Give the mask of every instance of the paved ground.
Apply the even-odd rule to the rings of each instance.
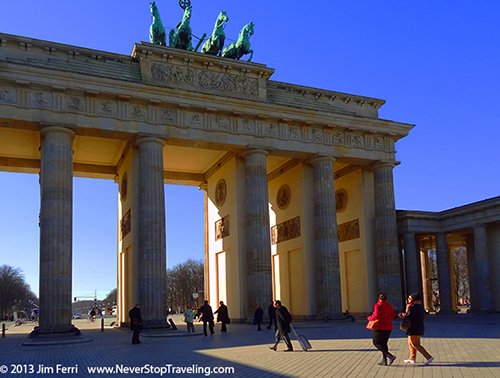
[[[156,334],[142,334],[140,345],[130,345],[131,332],[105,327],[104,333],[99,331],[99,321],[93,324],[81,319],[74,322],[91,341],[87,343],[64,345],[27,346],[21,345],[33,325],[24,325],[7,329],[6,338],[0,338],[0,377],[47,377],[68,375],[83,377],[160,376],[189,376],[292,377],[500,377],[500,314],[486,315],[428,316],[426,323],[427,331],[422,343],[435,358],[435,363],[430,366],[423,366],[423,359],[419,354],[416,365],[407,366],[401,361],[409,355],[403,331],[395,330],[388,345],[397,358],[393,366],[387,367],[378,366],[381,354],[372,347],[370,332],[364,329],[364,322],[296,323],[296,330],[310,339],[313,349],[307,352],[301,351],[297,341],[292,341],[296,350],[291,353],[284,353],[282,343],[277,353],[267,349],[273,340],[272,332],[265,329],[258,333],[252,325],[229,324],[227,334],[220,334],[218,325],[215,336],[203,337],[200,324],[196,324],[197,335],[188,336],[182,324],[176,335],[160,337]],[[234,373],[215,374],[214,370],[220,367],[233,369]],[[89,372],[92,367],[109,368],[109,372]],[[188,368],[192,369],[192,373],[181,371]]]

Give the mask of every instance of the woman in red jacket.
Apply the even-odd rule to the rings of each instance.
[[[370,321],[379,319],[376,329],[373,330],[373,345],[382,352],[383,358],[379,365],[385,366],[393,363],[396,358],[397,357],[388,352],[388,341],[393,328],[392,321],[395,317],[395,313],[392,305],[387,300],[387,296],[384,292],[378,295],[378,300],[374,305],[373,313],[366,319]]]

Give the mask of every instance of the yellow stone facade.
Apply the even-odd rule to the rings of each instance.
[[[165,231],[159,231],[157,236],[146,236],[144,225],[161,226],[165,209],[148,196],[158,188],[158,172],[162,172],[163,183],[196,185],[206,191],[205,210],[205,296],[214,307],[220,299],[226,302],[235,320],[248,321],[256,304],[279,297],[298,318],[338,316],[342,312],[360,313],[369,311],[378,289],[401,299],[400,276],[392,172],[395,165],[395,142],[408,134],[412,125],[380,119],[377,113],[384,100],[279,82],[270,80],[274,70],[261,64],[247,63],[142,43],[134,45],[132,56],[126,56],[0,33],[0,170],[40,173],[41,129],[56,126],[74,132],[72,175],[116,180],[118,197],[118,257],[119,322],[127,322],[127,310],[137,302],[146,302],[151,324],[161,322],[162,293],[152,293],[151,285],[164,275],[163,256]],[[269,203],[268,213],[247,200],[250,194]],[[328,298],[330,292],[342,302],[339,306]],[[49,293],[40,293],[40,301],[51,301]],[[253,240],[264,248],[253,248]],[[252,180],[263,184],[251,187]],[[248,232],[254,228],[259,235]],[[259,277],[255,283],[250,277]]]

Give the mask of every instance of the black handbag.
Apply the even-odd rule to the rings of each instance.
[[[411,324],[410,318],[404,317],[400,325],[400,329],[404,331],[408,330],[410,328]]]

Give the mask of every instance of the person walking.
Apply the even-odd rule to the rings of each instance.
[[[200,307],[198,311],[198,315],[200,320],[203,321],[203,328],[204,336],[207,336],[207,325],[208,325],[210,332],[211,335],[215,334],[214,333],[214,317],[212,309],[208,302],[208,300],[204,300],[204,305]]]
[[[225,305],[223,301],[219,301],[219,308],[213,313],[218,315],[217,316],[217,322],[221,322],[221,332],[227,332],[227,329],[226,324],[230,324],[230,319],[228,315],[228,309],[226,305]]]
[[[193,321],[194,323],[195,315],[192,309],[187,308],[184,312],[184,322],[186,323],[187,327],[187,332],[190,333],[194,333],[195,331]]]
[[[282,305],[280,300],[274,300],[274,306],[276,310],[276,319],[277,329],[275,334],[276,338],[275,344],[273,346],[269,346],[270,349],[276,351],[281,338],[283,338],[287,346],[286,352],[293,351],[293,347],[288,334],[291,330],[290,324],[292,319],[291,315],[286,307]]]
[[[388,352],[388,341],[393,328],[392,322],[395,317],[395,313],[392,305],[387,300],[387,295],[384,293],[380,293],[376,302],[373,307],[373,313],[367,317],[368,321],[378,321],[377,324],[376,329],[373,329],[373,344],[377,349],[381,351],[383,356],[381,362],[377,364],[383,366],[391,365],[397,357]]]
[[[265,328],[270,329],[274,323],[274,328],[275,332],[277,328],[276,319],[276,309],[273,302],[268,307],[269,325]]]
[[[257,331],[261,331],[261,325],[263,318],[264,312],[260,305],[258,305],[254,313],[254,316],[253,323],[257,325]]]
[[[129,312],[130,324],[130,328],[133,332],[132,340],[132,344],[138,344],[140,343],[139,336],[140,331],[142,331],[143,327],[143,322],[141,314],[140,305],[136,304]]]
[[[414,293],[408,296],[406,311],[399,314],[399,318],[404,318],[409,319],[410,325],[406,332],[408,338],[409,354],[409,358],[404,360],[405,363],[410,364],[414,364],[416,361],[417,351],[423,355],[425,359],[424,365],[430,365],[434,359],[421,344],[421,338],[424,334],[425,329],[424,324],[425,311],[421,303],[421,297],[419,293]]]

